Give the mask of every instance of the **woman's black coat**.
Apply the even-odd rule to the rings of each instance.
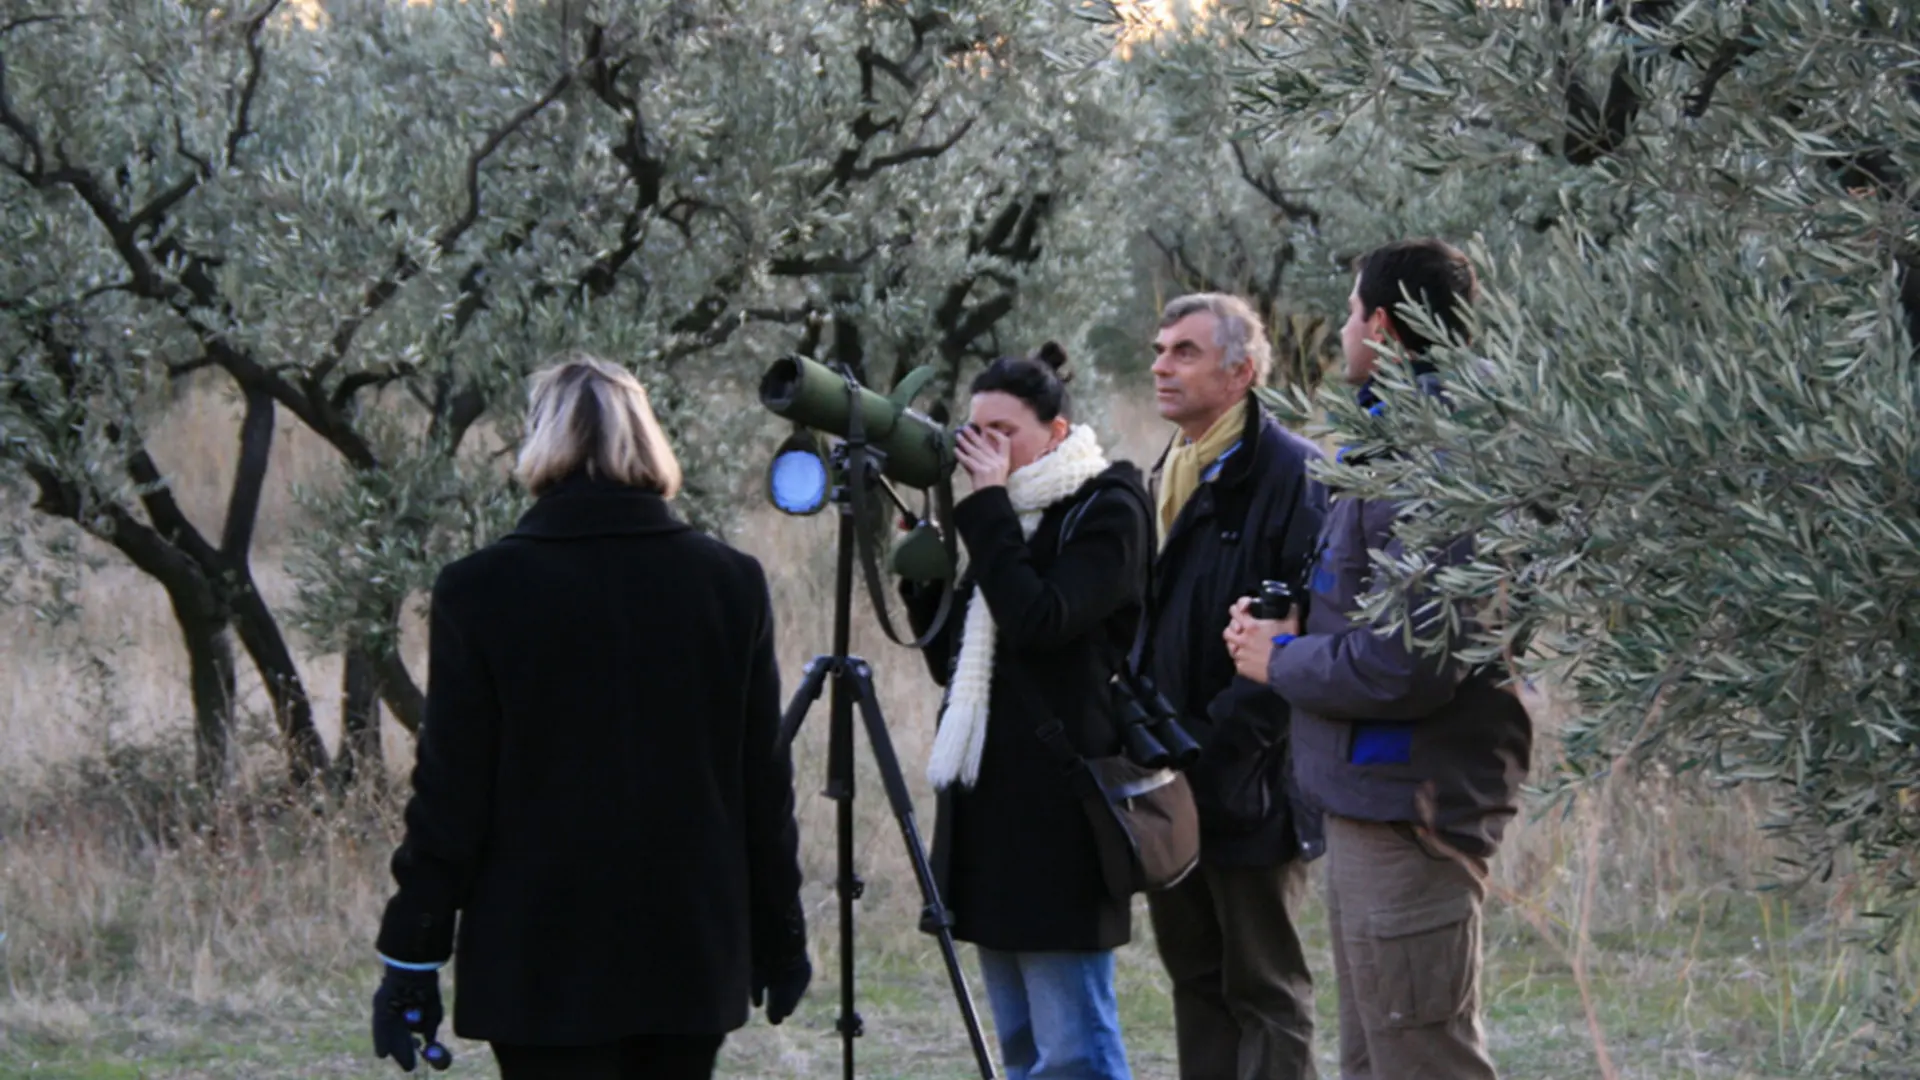
[[[387,907],[377,943],[382,956],[405,962],[441,962],[457,947],[455,1032],[468,1038],[547,1046],[599,1044],[638,1034],[726,1032],[745,1024],[753,964],[776,972],[804,954],[790,758],[777,739],[780,705],[768,589],[759,563],[674,519],[662,498],[638,489],[573,478],[542,497],[508,537],[443,569],[432,594],[428,699],[403,841],[391,864],[399,889]]]
[[[971,560],[952,617],[925,653],[936,681],[946,685],[973,588],[983,591],[997,628],[987,734],[977,786],[967,790],[956,785],[941,795],[933,858],[943,897],[954,915],[954,937],[1004,951],[1086,951],[1116,948],[1130,938],[1130,907],[1105,894],[1090,825],[1058,761],[1034,733],[1048,719],[1057,719],[1083,756],[1106,756],[1120,749],[1107,681],[1135,635],[1152,539],[1139,469],[1121,462],[1045,513],[1031,540],[1025,539],[1005,488],[989,488],[961,502],[953,511],[956,525]],[[938,593],[909,591],[909,610],[920,633],[930,624]],[[1063,546],[1060,531],[1071,513],[1074,524]]]

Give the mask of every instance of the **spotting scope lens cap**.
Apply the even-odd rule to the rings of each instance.
[[[794,515],[808,515],[820,511],[828,501],[830,480],[827,464],[814,441],[804,436],[797,435],[784,444],[771,463],[768,478],[768,488],[771,501],[783,512]]]

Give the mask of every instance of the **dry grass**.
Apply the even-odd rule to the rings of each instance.
[[[248,786],[212,805],[182,795],[187,699],[161,590],[111,562],[86,577],[79,623],[52,631],[21,610],[0,611],[8,662],[0,672],[0,902],[0,1076],[378,1076],[361,1038],[374,926],[389,886],[384,863],[398,832],[393,792],[367,791],[338,806],[312,807]],[[1871,1031],[1859,1015],[1867,973],[1861,954],[1839,944],[1858,916],[1853,894],[1835,884],[1789,897],[1758,893],[1775,856],[1758,827],[1764,808],[1752,791],[1705,791],[1695,782],[1648,771],[1620,778],[1606,798],[1525,816],[1497,861],[1485,993],[1491,1042],[1509,1075],[1600,1076],[1570,963],[1581,896],[1591,893],[1587,986],[1619,1076],[1834,1076]],[[920,905],[895,828],[865,750],[858,819],[860,869],[870,886],[860,914],[864,1075],[966,1076],[967,1056],[934,950],[912,927]],[[835,1075],[832,804],[823,799],[825,704],[808,720],[797,753],[807,889],[821,979],[801,1015],[781,1030],[755,1025],[728,1044],[729,1075]],[[829,638],[831,523],[754,514],[737,540],[772,569],[787,684]],[[190,394],[155,446],[191,515],[210,526],[220,508],[232,409],[219,399]],[[936,698],[917,657],[892,647],[862,618],[855,647],[876,662],[880,694],[929,833],[932,806],[918,771],[931,739]],[[1122,1006],[1138,1076],[1171,1077],[1171,1022],[1164,977],[1144,939],[1122,954]],[[277,601],[289,591],[276,551],[294,522],[288,485],[325,478],[326,455],[296,434],[281,440],[257,564],[263,588]],[[1136,402],[1115,402],[1095,415],[1124,453],[1145,463],[1157,452],[1161,429]],[[337,733],[337,657],[307,655],[304,664],[328,738]],[[247,694],[253,760],[271,760],[259,687]],[[457,1044],[461,1075],[491,1075],[483,1049]],[[1321,996],[1323,1060],[1331,1064],[1331,980]],[[405,737],[389,730],[389,758],[399,769],[410,757]],[[1307,925],[1324,973],[1324,923],[1315,909]],[[1545,756],[1557,710],[1536,700]]]

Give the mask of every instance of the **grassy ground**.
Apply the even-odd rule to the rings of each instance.
[[[1780,904],[1764,918],[1757,900],[1681,914],[1671,934],[1597,943],[1594,984],[1612,1058],[1621,1077],[1771,1077],[1836,1075],[1845,1065],[1851,1019],[1822,988],[1836,970],[1816,931],[1770,947],[1764,934],[1779,931]],[[367,1051],[364,1012],[373,972],[365,965],[301,980],[232,987],[208,1001],[146,993],[129,1002],[104,999],[31,1005],[18,998],[0,1008],[0,1075],[87,1080],[194,1078],[370,1077],[392,1074]],[[935,948],[882,915],[864,921],[858,1004],[868,1033],[856,1043],[860,1076],[919,1080],[973,1076],[964,1031]],[[1497,908],[1491,915],[1485,993],[1488,1039],[1504,1074],[1516,1077],[1601,1077],[1569,965],[1525,921]],[[833,1027],[838,995],[831,954],[821,956],[825,970],[796,1017],[778,1029],[757,1020],[727,1043],[720,1072],[735,1077],[838,1076],[840,1047]],[[1175,1076],[1170,1000],[1149,940],[1123,950],[1120,975],[1123,1021],[1135,1074],[1143,1079]],[[1319,989],[1319,1054],[1325,1074],[1335,1077],[1333,995],[1329,982]],[[485,1047],[456,1040],[457,1076],[495,1076]],[[1318,971],[1326,972],[1324,925],[1316,906],[1307,916]]]

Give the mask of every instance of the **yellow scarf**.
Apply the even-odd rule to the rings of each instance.
[[[1158,496],[1161,542],[1163,547],[1179,514],[1200,484],[1203,471],[1211,465],[1241,437],[1251,400],[1243,398],[1214,423],[1198,441],[1179,439],[1167,455],[1161,471]]]

